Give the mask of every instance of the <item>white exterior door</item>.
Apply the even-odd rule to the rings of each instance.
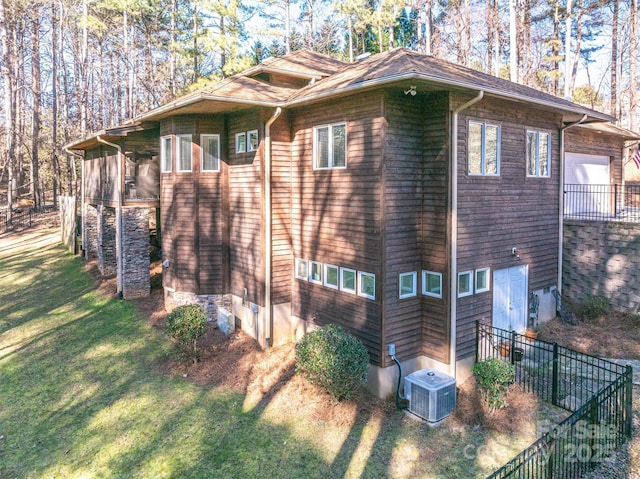
[[[523,332],[527,324],[527,301],[528,279],[528,267],[524,265],[495,271],[493,277],[493,326],[502,329],[510,331]]]

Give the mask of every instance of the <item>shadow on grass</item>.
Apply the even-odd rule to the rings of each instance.
[[[156,477],[179,478],[229,477],[325,478],[358,477],[478,477],[476,458],[458,459],[460,445],[471,441],[463,432],[455,432],[443,438],[423,424],[405,419],[402,413],[365,401],[354,403],[353,421],[337,426],[307,417],[303,425],[291,420],[274,421],[271,410],[281,406],[283,390],[294,376],[293,363],[279,366],[279,376],[251,407],[247,407],[248,390],[236,391],[167,374],[161,368],[171,353],[170,345],[162,333],[137,316],[132,304],[99,295],[79,260],[66,254],[62,247],[27,250],[24,255],[0,248],[2,316],[0,346],[0,477]],[[289,392],[287,401],[310,401],[309,396],[297,398]],[[11,282],[16,277],[30,278],[12,288]],[[441,461],[443,453],[452,456],[450,461]]]

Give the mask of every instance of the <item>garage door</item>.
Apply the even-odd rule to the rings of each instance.
[[[574,215],[608,214],[610,209],[610,195],[608,186],[610,182],[610,158],[606,156],[592,155],[566,152],[565,157],[565,214]]]

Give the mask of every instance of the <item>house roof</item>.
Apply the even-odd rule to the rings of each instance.
[[[232,111],[253,106],[273,107],[298,107],[332,98],[349,95],[359,91],[393,85],[405,88],[415,86],[418,93],[434,90],[448,90],[473,92],[484,91],[485,95],[536,105],[563,113],[563,122],[614,122],[614,117],[516,83],[499,78],[427,55],[402,48],[397,48],[368,58],[356,63],[346,63],[310,50],[302,50],[277,58],[264,60],[261,64],[246,71],[200,89],[147,112],[132,120],[131,125],[139,125],[145,122],[154,122],[170,116],[185,114],[209,114]],[[287,77],[306,80],[302,86],[275,84],[263,81],[262,74],[276,74]],[[86,149],[91,138],[68,145],[69,149]]]
[[[597,124],[591,124],[577,125],[582,129],[587,129],[593,131],[597,133],[603,133],[612,135],[620,137],[625,140],[628,141],[640,140],[640,134],[624,128],[615,125],[610,123],[599,123]]]

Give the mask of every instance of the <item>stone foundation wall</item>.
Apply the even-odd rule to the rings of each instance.
[[[84,204],[84,213],[83,229],[82,233],[84,238],[84,258],[87,260],[91,260],[97,258],[98,250],[98,214],[96,206]]]
[[[122,240],[122,265],[120,269],[122,294],[124,299],[130,299],[148,296],[150,292],[150,265],[148,208],[125,208],[121,210]]]
[[[101,206],[98,209],[98,246],[97,250],[98,266],[101,273],[104,277],[112,277],[116,275],[117,271],[116,224],[116,212],[115,208]]]
[[[580,304],[589,296],[603,296],[609,299],[612,308],[636,313],[640,311],[640,224],[612,222],[564,220],[563,262],[563,294]]]
[[[165,308],[169,313],[178,306],[189,304],[198,304],[204,308],[208,321],[217,321],[217,316],[218,308],[222,307],[230,311],[232,310],[232,299],[230,294],[220,295],[197,295],[193,293],[179,292],[164,289],[164,300]]]

